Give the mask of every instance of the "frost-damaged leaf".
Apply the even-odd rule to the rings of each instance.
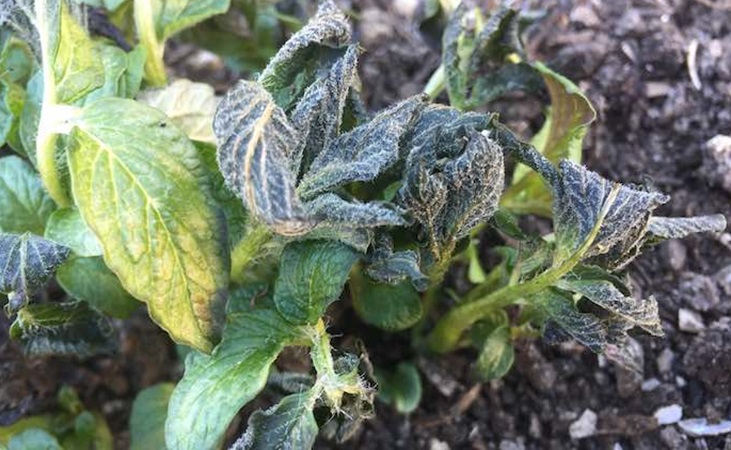
[[[313,200],[305,203],[304,208],[318,223],[318,228],[372,228],[382,226],[400,226],[409,223],[404,216],[404,211],[391,203],[374,201],[367,203],[361,203],[356,200],[347,201],[333,193],[327,193],[317,197]]]
[[[606,310],[620,317],[627,322],[641,327],[650,333],[657,336],[664,335],[661,327],[657,303],[654,298],[645,299],[637,299],[625,295],[610,282],[605,280],[575,279],[564,278],[555,284],[558,288],[577,293]]]
[[[71,303],[54,303],[31,305],[26,306],[19,311],[16,319],[10,329],[10,336],[22,342],[25,352],[30,355],[38,356],[61,355],[75,355],[83,358],[112,351],[115,346],[111,339],[113,335],[111,325],[106,318],[93,310],[84,302],[73,302]]]
[[[555,261],[563,261],[578,250],[586,240],[599,218],[611,191],[617,184],[609,181],[581,166],[564,160],[559,165],[559,178],[554,188],[554,224],[557,248]],[[635,249],[644,235],[653,210],[669,200],[668,196],[658,193],[644,191],[629,186],[619,185],[616,197],[611,204],[594,241],[584,255],[585,258],[607,254],[612,258],[611,266],[621,266],[636,256]]]
[[[370,121],[342,135],[330,146],[324,149],[316,158],[298,186],[297,191],[303,199],[310,199],[319,194],[355,181],[369,182],[395,164],[401,155],[399,151],[402,138],[409,129],[416,114],[424,105],[424,98],[417,95],[381,112]]]
[[[313,225],[306,216],[294,190],[294,179],[288,159],[299,144],[301,137],[297,130],[292,127],[284,113],[274,102],[270,94],[256,83],[240,81],[223,99],[215,115],[213,127],[219,143],[218,156],[219,165],[227,185],[245,201],[250,212],[280,235],[300,235],[311,229]]]
[[[277,309],[285,319],[295,324],[313,324],[318,320],[328,306],[338,298],[348,277],[351,268],[360,255],[350,247],[340,243],[331,241],[305,241],[291,243],[286,246],[282,255],[279,275],[275,283],[274,300]]]
[[[379,388],[378,393],[378,398],[386,403],[391,404],[400,414],[409,414],[417,409],[422,397],[422,385],[418,370],[414,364],[409,362],[402,362],[397,365],[393,371],[377,371],[376,376]]]
[[[283,45],[258,78],[258,82],[271,93],[279,106],[286,110],[299,98],[304,90],[315,80],[317,73],[330,57],[344,51],[340,48],[346,46],[349,42],[351,37],[350,26],[345,16],[334,4],[331,0],[324,0],[320,5],[316,16],[308,22],[306,26],[296,33]]]
[[[679,239],[695,233],[708,232],[718,233],[724,231],[727,224],[724,215],[716,214],[718,215],[701,216],[686,218],[651,217],[648,226],[648,233],[655,239]]]
[[[578,312],[572,298],[557,290],[549,288],[532,298],[535,304],[546,313],[550,322],[554,323],[576,340],[597,354],[603,352],[607,344],[607,329],[600,319],[591,314]]]
[[[392,240],[389,235],[382,234],[379,238],[372,252],[368,257],[366,268],[366,274],[371,278],[377,281],[390,284],[396,284],[409,278],[414,287],[420,291],[424,291],[428,286],[428,277],[421,272],[419,255],[415,251],[409,250],[395,251],[394,253]]]
[[[56,208],[55,204],[45,191],[39,177],[30,164],[16,156],[0,157],[0,212],[0,232],[13,233],[21,233],[28,232],[38,235],[43,235],[47,220]]]
[[[490,218],[497,209],[499,197],[503,188],[503,156],[501,147],[490,138],[487,132],[479,133],[468,123],[474,120],[474,116],[464,116],[465,125],[460,124],[461,120],[457,119],[442,126],[435,132],[431,131],[415,135],[414,142],[421,145],[413,148],[407,159],[404,184],[399,191],[399,202],[411,210],[427,240],[427,252],[426,265],[435,267],[432,274],[441,278],[458,240],[466,236],[475,225]]]
[[[174,383],[161,383],[141,391],[134,400],[130,420],[130,450],[165,449],[165,442],[164,427],[170,398],[175,387]]]
[[[71,131],[68,154],[74,197],[84,220],[98,237],[104,250],[104,260],[121,281],[126,290],[136,298],[147,303],[151,317],[178,341],[209,352],[219,333],[220,314],[228,283],[229,264],[223,215],[213,199],[210,190],[210,178],[195,147],[181,131],[160,111],[130,100],[103,99],[83,108],[77,127]]]
[[[165,428],[166,443],[168,448],[197,450],[215,447],[223,436],[230,422],[242,406],[252,399],[264,388],[272,363],[285,346],[298,338],[298,331],[276,311],[270,301],[271,296],[262,299],[258,289],[249,288],[233,296],[228,306],[227,321],[222,341],[210,356],[192,351],[186,359],[186,372],[176,387],[170,400]],[[248,306],[254,299],[265,306],[248,310]]]
[[[230,449],[234,450],[267,450],[271,449],[288,450],[308,449],[313,447],[318,431],[318,426],[313,413],[313,409],[316,399],[312,391],[294,394],[285,397],[276,405],[266,411],[256,410],[249,419],[247,431]]]
[[[70,253],[70,249],[54,242],[26,233],[21,235],[0,233],[0,292],[8,294],[11,309],[16,309],[25,304],[30,296],[48,280],[52,277],[57,268],[67,259]]]
[[[45,238],[63,245],[70,248],[76,255],[86,257],[101,256],[103,251],[100,243],[96,236],[84,221],[77,208],[64,208],[54,212],[50,217],[46,226]]]
[[[126,292],[118,278],[106,265],[101,257],[81,257],[79,258],[72,258],[60,266],[56,274],[57,280],[63,289],[73,298],[85,301],[109,316],[120,318],[126,318],[141,305],[138,301]]]
[[[176,126],[180,128],[193,140],[215,144],[216,141],[212,126],[213,118],[219,101],[216,97],[213,89],[209,84],[193,82],[185,79],[178,79],[165,88],[142,91],[136,99],[141,102],[164,112]]]
[[[575,163],[581,163],[582,143],[589,126],[595,119],[596,113],[591,104],[576,85],[566,78],[550,69],[539,61],[532,65],[543,77],[551,99],[551,106],[542,129],[533,139],[532,144],[550,161],[556,165],[561,159],[567,159]],[[538,173],[521,164],[516,167],[511,187],[506,192],[503,202],[507,207],[516,212],[550,215],[551,193]]]
[[[353,275],[349,284],[354,308],[364,322],[387,331],[398,331],[406,329],[412,326],[421,319],[423,312],[420,296],[409,282],[403,282],[396,284],[388,284],[376,283],[367,277]]]
[[[357,60],[358,52],[357,47],[353,45],[348,48],[343,56],[322,76],[309,86],[291,114],[291,120],[294,126],[299,130],[305,141],[297,147],[297,151],[292,157],[292,169],[295,174],[300,175],[306,173],[316,156],[325,149],[329,148],[337,137],[342,125],[344,109],[348,101],[352,86],[357,76]]]

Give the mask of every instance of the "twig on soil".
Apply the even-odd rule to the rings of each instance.
[[[702,87],[701,81],[698,74],[697,61],[697,53],[699,45],[699,41],[697,39],[693,39],[690,43],[688,47],[687,61],[687,65],[691,81],[696,90],[700,91]]]
[[[446,424],[451,422],[466,412],[479,397],[483,385],[479,383],[474,385],[460,397],[458,401],[451,407],[447,413],[434,418],[422,420],[415,424],[422,428],[431,428]]]

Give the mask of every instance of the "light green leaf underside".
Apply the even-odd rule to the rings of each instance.
[[[131,441],[130,446],[131,450],[165,449],[164,427],[169,401],[175,387],[174,383],[161,383],[141,391],[134,400],[130,421],[130,435]]]
[[[0,159],[0,232],[13,233],[21,233],[28,232],[38,235],[43,235],[47,220],[56,207],[52,200],[46,193],[39,177],[30,164],[16,156],[7,156]]]
[[[65,208],[56,211],[49,217],[45,234],[45,238],[69,247],[77,256],[89,257],[102,255],[103,250],[96,236],[85,222],[78,209],[72,208]]]
[[[210,195],[208,175],[195,148],[188,138],[159,111],[130,100],[104,99],[84,107],[78,126],[71,132],[68,154],[74,197],[84,219],[100,240],[104,251],[104,260],[119,278],[127,291],[138,299],[147,303],[151,317],[177,340],[204,351],[210,351],[218,335],[221,307],[226,295],[229,268],[223,217]]]

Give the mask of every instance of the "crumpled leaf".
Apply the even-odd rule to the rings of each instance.
[[[289,110],[291,106],[313,82],[317,76],[317,72],[322,69],[322,65],[333,53],[337,54],[342,52],[342,47],[349,43],[351,36],[350,26],[345,16],[335,5],[331,0],[325,0],[320,3],[317,14],[299,31],[292,36],[279,50],[258,78],[258,82],[271,93],[277,104],[285,110]]]
[[[72,302],[70,303],[53,303],[28,305],[21,309],[10,329],[10,336],[23,344],[24,349],[27,354],[37,356],[62,355],[73,355],[83,358],[112,351],[115,346],[111,339],[113,335],[111,325],[106,319],[91,308],[84,302]]]
[[[282,255],[279,274],[274,286],[274,302],[279,313],[287,320],[295,324],[314,324],[322,315],[327,307],[338,298],[348,277],[351,268],[360,255],[351,248],[338,242],[328,241],[305,241],[291,243],[286,246]]]
[[[421,272],[420,265],[420,258],[418,253],[412,250],[404,250],[394,252],[392,239],[388,235],[382,234],[379,238],[372,252],[368,257],[367,264],[365,270],[366,274],[372,279],[383,283],[392,284],[396,284],[409,278],[414,287],[419,291],[424,291],[428,286],[428,277]]]
[[[257,410],[250,416],[246,433],[231,447],[231,450],[263,450],[274,449],[287,450],[308,449],[313,447],[319,429],[313,413],[314,404],[316,399],[311,390],[302,393],[294,394],[285,397],[276,405],[265,411]]]
[[[275,359],[285,346],[298,339],[299,330],[281,316],[274,308],[270,295],[263,294],[260,286],[245,288],[233,295],[227,307],[227,321],[222,340],[210,356],[194,351],[187,356],[185,374],[176,387],[171,398],[165,428],[166,443],[168,448],[197,450],[215,447],[223,436],[229,423],[242,407],[251,400],[265,387],[270,368]],[[255,299],[258,307],[250,308]]]
[[[719,214],[716,215],[700,216],[685,218],[657,217],[651,217],[648,226],[648,232],[652,237],[652,239],[676,239],[683,238],[691,234],[703,232],[711,232],[718,233],[724,231],[727,225],[725,217]]]
[[[183,130],[190,139],[208,143],[215,143],[216,139],[212,127],[213,117],[219,102],[215,95],[214,89],[210,85],[203,83],[198,83],[185,79],[178,79],[165,88],[148,90],[141,92],[136,99],[141,102],[164,112],[176,126]]]
[[[70,249],[64,246],[31,234],[27,233],[21,235],[0,233],[0,265],[3,269],[0,273],[0,292],[8,294],[11,309],[17,309],[28,301],[30,296],[48,280],[52,277],[57,268],[67,259],[70,253]]]
[[[269,93],[256,83],[241,80],[223,99],[214,117],[213,128],[219,142],[218,161],[227,186],[246,202],[248,210],[279,234],[288,235],[300,235],[314,227],[306,215],[294,190],[295,181],[288,159],[301,138],[299,132],[292,126],[282,110],[277,106]]]
[[[28,232],[38,235],[43,235],[46,223],[56,207],[53,201],[47,194],[37,173],[29,163],[16,156],[7,156],[0,159],[0,219],[0,232],[13,233],[21,233]]]
[[[571,298],[560,291],[550,288],[543,291],[531,299],[548,317],[550,322],[555,324],[572,337],[596,353],[600,353],[605,350],[608,339],[606,326],[599,318],[592,314],[579,312]]]
[[[600,217],[603,209],[609,206],[596,238],[584,254],[585,258],[607,254],[612,260],[606,267],[615,267],[624,265],[636,256],[636,248],[644,235],[653,210],[670,199],[667,195],[644,191],[636,188],[611,182],[581,166],[565,160],[559,164],[559,178],[554,188],[554,227],[556,235],[556,261],[563,261],[579,249],[584,243]],[[612,202],[609,195],[616,188],[616,196]],[[605,205],[609,198],[611,204]]]
[[[382,226],[399,226],[409,224],[404,215],[404,211],[399,209],[396,205],[386,202],[373,201],[366,203],[361,203],[355,200],[348,201],[332,193],[325,193],[306,203],[305,208],[316,220],[320,228],[370,228]]]

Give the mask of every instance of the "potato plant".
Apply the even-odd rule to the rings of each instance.
[[[518,37],[518,12],[503,8],[487,15],[460,5],[452,14],[444,36],[444,65],[425,92],[370,115],[359,98],[358,53],[346,16],[330,1],[322,1],[316,16],[286,41],[255,79],[240,81],[219,99],[208,85],[178,79],[168,85],[162,58],[167,38],[230,7],[229,1],[88,2],[132,19],[135,46],[126,51],[111,39],[91,36],[85,27],[85,5],[61,0],[3,1],[0,42],[0,141],[18,153],[0,158],[0,268],[0,291],[7,295],[5,310],[14,320],[10,333],[30,355],[69,354],[86,357],[115,348],[109,317],[126,317],[144,302],[151,319],[187,350],[182,380],[143,391],[133,409],[131,440],[134,448],[206,449],[220,447],[229,424],[239,411],[268,385],[287,392],[278,404],[250,416],[247,429],[232,448],[311,448],[319,431],[345,441],[372,412],[376,385],[365,355],[334,350],[327,325],[327,308],[346,293],[362,320],[387,332],[412,328],[415,347],[432,355],[467,346],[477,349],[477,372],[486,379],[502,376],[512,363],[515,336],[541,332],[551,342],[574,338],[592,350],[631,366],[626,332],[634,327],[662,335],[656,300],[633,298],[620,273],[646,246],[692,233],[725,229],[724,217],[667,218],[653,213],[670,198],[647,187],[612,182],[580,165],[582,137],[596,113],[575,85],[540,62],[527,62]],[[542,130],[527,144],[514,135],[494,114],[478,112],[486,103],[512,90],[547,91],[552,106]],[[415,409],[419,374],[405,361],[393,370],[377,370],[382,398],[404,413]],[[485,274],[473,244],[484,226],[496,227],[513,245],[500,248],[504,260]],[[473,290],[450,304],[443,302],[443,281],[454,260],[469,260]],[[314,373],[281,373],[271,369],[278,355],[291,345],[308,349]],[[30,421],[2,444],[22,449],[23,439],[42,438],[48,448],[63,448],[58,435],[41,421]],[[515,216],[530,213],[552,218],[553,234],[537,237],[521,230]],[[66,294],[62,302],[49,299],[45,285],[53,276]],[[431,101],[446,85],[451,107]],[[505,175],[508,160],[518,163],[513,173]],[[145,426],[148,414],[157,426]],[[508,316],[508,305],[520,313]]]

